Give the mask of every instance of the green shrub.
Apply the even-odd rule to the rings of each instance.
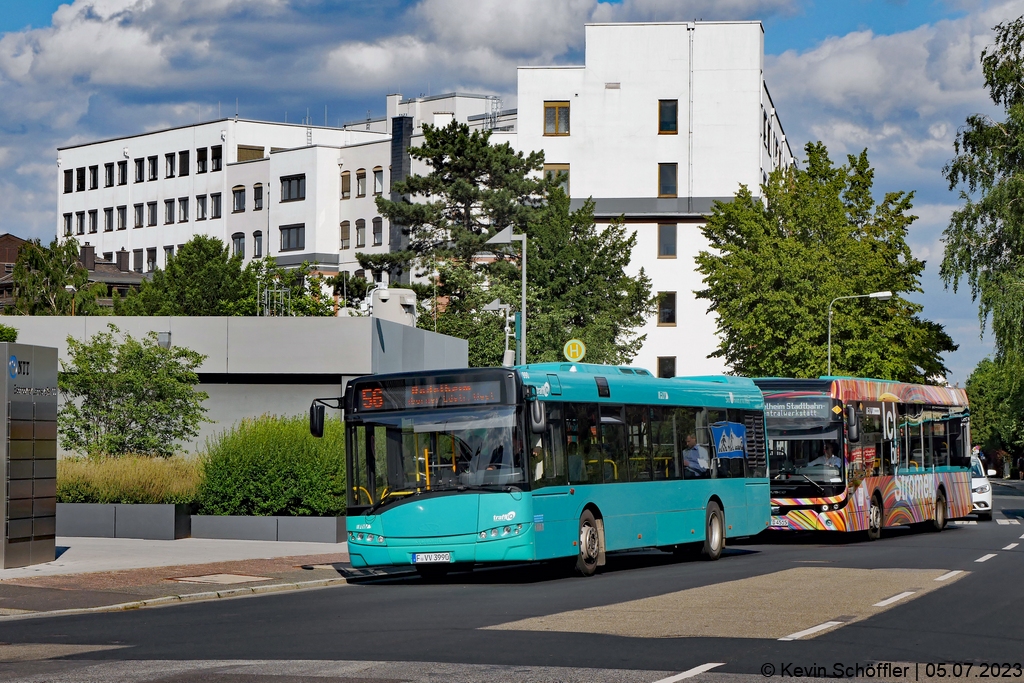
[[[0,324],[0,342],[17,342],[18,329],[14,327],[2,324]]]
[[[320,440],[311,436],[308,427],[308,418],[304,416],[290,417],[265,416],[245,420],[208,443],[204,467],[204,477],[199,493],[200,514],[269,516],[276,515],[334,516],[345,513],[345,476],[343,426],[339,420],[326,420],[324,437]]]
[[[198,459],[174,458],[155,458],[143,456],[125,456],[118,458],[69,458],[57,460],[57,503],[126,503],[130,504],[163,503],[191,503],[195,501],[202,474],[202,464]]]

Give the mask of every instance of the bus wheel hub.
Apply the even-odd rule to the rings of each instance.
[[[590,525],[586,525],[581,528],[580,535],[580,542],[581,552],[584,558],[588,560],[593,560],[597,558],[598,554],[598,536],[596,528]]]

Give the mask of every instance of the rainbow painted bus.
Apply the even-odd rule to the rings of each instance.
[[[948,521],[971,513],[970,437],[968,399],[963,389],[854,378],[824,377],[817,379],[758,378],[754,380],[764,393],[771,481],[772,529],[818,531],[864,532],[870,540],[878,539],[883,528],[902,525],[918,525],[940,531]]]
[[[482,368],[367,376],[349,382],[343,399],[318,399],[311,407],[311,432],[322,435],[325,405],[345,408],[349,556],[354,567],[414,565],[421,574],[437,577],[456,565],[565,559],[584,575],[594,574],[608,552],[653,547],[671,551],[701,550],[708,559],[718,559],[728,538],[753,535],[768,528],[770,512],[762,394],[749,378],[721,377],[659,379],[639,368],[563,363],[504,368]]]

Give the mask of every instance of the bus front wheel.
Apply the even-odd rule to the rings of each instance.
[[[578,544],[579,550],[576,563],[576,570],[584,576],[591,576],[597,571],[600,548],[600,538],[595,516],[590,510],[584,510],[579,521],[579,539]]]
[[[868,540],[874,541],[879,539],[881,535],[883,512],[882,504],[878,496],[874,496],[871,501],[869,512],[867,535]]]
[[[711,501],[706,508],[705,538],[702,553],[705,559],[713,561],[719,559],[725,546],[725,538],[724,515],[718,504]]]

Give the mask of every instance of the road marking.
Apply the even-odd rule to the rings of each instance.
[[[976,525],[979,523],[975,520],[956,520],[952,523],[955,525]]]
[[[1017,519],[996,519],[997,523],[1000,525],[1020,525],[1020,521]]]
[[[676,675],[655,681],[654,683],[675,683],[695,676],[717,667],[723,666],[725,663],[706,663],[690,669]]]
[[[1024,535],[1023,535],[1019,538],[1024,539]]]
[[[976,560],[974,561],[977,563],[985,562],[988,560],[993,558],[997,556],[996,554],[987,554]]]
[[[886,599],[874,604],[873,607],[884,607],[892,604],[910,596],[916,592],[914,591],[905,591]]]
[[[1003,550],[1011,550],[1015,548],[1020,544],[1017,543],[1011,543],[1003,548]]]
[[[963,570],[953,570],[934,579],[936,581],[944,581],[948,579],[963,573]]]
[[[780,641],[790,641],[797,640],[804,637],[833,627],[842,625],[844,622],[834,621],[829,621],[778,639]]]

